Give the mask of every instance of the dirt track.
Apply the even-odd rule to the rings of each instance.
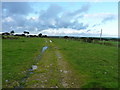
[[[55,42],[49,42],[48,38],[46,41],[46,45],[48,46],[48,50],[45,51],[41,59],[37,64],[38,68],[34,71],[34,73],[30,75],[30,77],[26,80],[25,84],[25,88],[79,88],[81,84],[82,83],[77,82],[78,79],[80,79],[75,71],[70,67],[69,63],[67,63],[64,59],[63,55],[60,53],[59,48],[53,43]]]

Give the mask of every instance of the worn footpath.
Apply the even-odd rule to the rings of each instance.
[[[30,77],[28,77],[25,83],[25,88],[79,88],[83,82],[78,82],[78,78],[79,80],[80,81],[80,77],[74,69],[72,69],[72,68],[67,61],[65,61],[63,56],[62,53],[60,53],[59,49],[52,40],[47,39],[45,40],[46,42],[46,46],[48,46],[48,48],[44,53],[42,56],[41,61],[40,59],[38,63],[37,64],[37,69],[35,69],[33,73],[31,73]]]

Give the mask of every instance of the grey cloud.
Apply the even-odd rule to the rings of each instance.
[[[90,4],[86,4],[84,5],[79,9],[73,12],[67,12],[66,15],[69,16],[73,16],[71,17],[78,15],[82,13],[86,13],[90,8]]]
[[[72,23],[71,28],[74,29],[80,30],[81,29],[85,29],[90,25],[86,24],[86,26],[84,23],[80,23],[77,21],[76,21]]]
[[[88,32],[92,30],[87,30],[87,32]]]
[[[72,21],[72,20],[77,21],[75,20],[79,20],[78,19],[83,17],[84,16],[80,14],[83,13],[84,11],[84,13],[88,11],[90,7],[91,6],[87,4],[82,6],[81,8],[73,12],[62,12],[64,11],[62,7],[54,4],[55,5],[51,5],[48,9],[41,12],[39,18],[39,23],[41,26],[41,28],[39,30],[43,29],[43,25],[44,27],[44,29],[50,28],[70,28],[79,29],[77,30],[81,29],[85,29],[89,26],[87,25],[82,24],[84,23],[75,22],[77,23],[73,22]]]
[[[87,4],[83,5],[80,9],[75,11],[76,12],[71,13],[71,15],[75,15],[80,14],[84,12],[87,12],[89,10],[90,6],[90,4]]]
[[[47,7],[49,8],[45,11],[42,11],[40,14],[39,19],[39,23],[41,26],[41,27],[45,26],[45,29],[49,27],[51,28],[52,27],[56,27],[54,26],[57,22],[58,17],[59,19],[58,15],[62,12],[62,7],[61,7],[57,5],[53,4],[51,5],[49,6],[51,7]]]
[[[95,27],[101,25],[101,23],[97,24],[95,24],[91,27]]]
[[[3,10],[3,14],[6,13],[9,15],[19,14],[22,15],[28,15],[31,11],[32,13],[33,9],[29,4],[28,2],[4,2],[2,5]],[[5,12],[4,13],[4,11],[5,11]]]
[[[104,18],[103,19],[100,23],[96,24],[95,23],[92,27],[100,26],[101,25],[109,21],[117,19],[115,18],[117,17],[113,14],[110,14]]]
[[[104,23],[108,21],[114,20],[116,18],[115,15],[110,15],[106,17],[102,20],[102,23]]]
[[[5,30],[9,31],[14,29],[16,32],[17,28],[18,27],[25,27],[26,23],[26,18],[24,16],[18,15],[16,16],[11,16],[10,18],[14,19],[12,20],[14,21],[4,22],[3,21],[2,26],[3,30]],[[23,29],[25,28],[21,28]],[[12,28],[11,29],[11,27],[12,27]],[[19,31],[19,30],[18,29],[18,31]]]
[[[16,21],[16,25],[19,26],[24,27],[27,20],[24,16],[18,15],[17,16],[13,16],[14,20]]]
[[[65,22],[70,23],[72,19],[73,20],[78,19],[83,17],[84,16],[80,14],[87,12],[89,10],[90,6],[89,4],[86,4],[84,5],[79,9],[73,12],[67,12],[63,13],[60,19],[60,20],[62,23]]]
[[[16,28],[18,27],[22,27],[22,32],[23,30],[27,30],[31,31],[36,30],[37,27],[37,31],[40,31],[45,29],[54,28],[58,28],[56,29],[63,28],[70,28],[79,30],[81,29],[85,29],[90,26],[86,24],[85,24],[81,21],[82,22],[78,21],[77,20],[83,17],[82,13],[84,12],[84,13],[88,11],[90,6],[86,5],[83,6],[79,9],[71,13],[72,12],[64,12],[64,10],[61,6],[53,4],[48,7],[48,9],[44,10],[43,10],[39,13],[39,17],[37,21],[33,20],[32,18],[30,19],[26,19],[26,15],[27,15],[33,11],[30,10],[32,10],[30,5],[28,4],[30,3],[11,3],[7,4],[9,3],[4,3],[3,6],[4,8],[3,12],[7,14],[6,15],[5,17],[8,17],[10,14],[10,17],[14,19],[14,22],[6,22],[8,23],[4,22],[3,25],[3,29],[8,30],[14,29],[17,30],[21,31],[20,28]],[[13,26],[12,27],[12,28],[9,27]],[[39,10],[37,13],[38,14]]]
[[[62,7],[58,6],[59,5],[51,4],[53,5],[49,5],[51,6],[39,16],[41,17],[50,18],[54,18],[55,17],[62,11]]]
[[[33,9],[28,2],[3,2],[2,5],[2,15],[3,21],[4,19],[9,17],[13,19],[15,21],[10,22],[12,21],[8,22],[4,22],[2,23],[3,29],[4,30],[10,31],[12,29],[20,31],[20,28],[18,30],[17,27],[23,27],[22,29],[23,31],[25,24],[26,26],[26,21],[27,21],[26,17],[28,14],[33,12],[34,10]]]

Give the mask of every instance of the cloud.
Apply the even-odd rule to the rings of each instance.
[[[103,21],[100,23],[105,23],[109,21],[114,20],[116,18],[115,15],[110,15],[106,17],[102,20]]]
[[[84,5],[79,9],[72,12],[65,12],[60,16],[62,17],[58,18],[59,22],[58,20],[58,25],[57,26],[64,28],[71,27],[71,28],[75,29],[75,27],[75,26],[79,26],[77,27],[76,28],[77,29],[84,29],[81,27],[84,27],[82,22],[78,22],[77,20],[81,18],[83,18],[82,12],[83,13],[85,13],[89,10],[90,6],[89,4],[86,4]],[[72,27],[72,26],[73,26],[74,27]],[[78,28],[78,27],[79,27],[80,28]]]
[[[55,4],[51,4],[47,9],[40,11],[41,12],[36,14],[40,16],[31,16],[30,18],[29,14],[33,14],[33,10],[34,11],[32,6],[30,6],[31,4],[24,2],[11,2],[9,3],[3,3],[3,19],[2,23],[3,27],[3,30],[9,30],[7,31],[15,30],[16,32],[20,32],[25,30],[29,30],[31,32],[35,31],[37,32],[43,30],[49,29],[49,28],[53,29],[66,28],[76,29],[75,30],[87,29],[89,26],[88,24],[84,24],[80,19],[84,17],[83,16],[82,14],[87,12],[88,10],[89,12],[90,5],[86,4],[84,5],[80,8],[79,9],[72,12],[70,11],[66,12],[63,7],[60,6]]]
[[[42,14],[40,14],[40,17],[50,18],[54,18],[62,11],[62,7],[58,5],[54,4],[51,4],[45,12],[44,10]]]
[[[4,2],[3,4],[2,2],[3,14],[12,15],[19,15],[17,14],[23,15],[27,15],[33,11],[33,9],[29,4],[28,2],[18,2],[20,3],[16,2]]]
[[[86,13],[85,17],[90,18],[97,18],[95,19],[100,18],[101,19],[100,23],[95,24],[91,27],[101,26],[100,25],[107,23],[105,22],[109,22],[116,19],[118,15],[110,13],[97,13],[95,14],[89,14],[87,15]]]
[[[87,12],[90,8],[90,4],[86,4],[84,5],[78,10],[74,12],[75,15],[83,12]]]
[[[100,26],[102,24],[100,23],[98,24],[94,24],[92,27]]]
[[[84,5],[79,9],[73,12],[65,12],[62,7],[54,4],[55,5],[50,5],[47,10],[42,11],[42,13],[40,13],[39,20],[39,24],[41,27],[40,26],[39,30],[51,28],[71,28],[79,30],[80,29],[85,29],[89,26],[88,25],[84,25],[84,24],[85,23],[76,21],[84,16],[80,14],[87,12],[90,6],[87,4],[88,5]]]
[[[46,29],[50,27],[50,28],[54,28],[57,23],[57,21],[59,17],[58,16],[62,11],[62,7],[61,7],[57,5],[53,4],[49,6],[47,10],[41,11],[39,17],[39,25],[42,27],[39,29],[43,29],[43,26],[45,30]]]
[[[73,22],[73,23],[71,27],[73,29],[79,30],[81,29],[85,29],[90,25],[86,24],[84,26],[84,23],[80,23],[77,21]]]
[[[14,30],[18,32],[22,31],[23,30],[25,29],[24,26],[26,25],[27,18],[25,17],[28,16],[31,12],[32,14],[34,10],[33,9],[28,2],[3,2],[2,5],[2,26],[4,31],[7,31]],[[23,27],[23,28],[16,28],[18,27]],[[19,29],[23,29],[21,30]]]
[[[93,36],[91,35],[98,36],[99,35],[98,31],[94,30],[89,30],[89,33],[88,30],[79,30],[68,28],[60,28],[58,29],[48,29],[40,31],[39,33],[41,33],[51,36],[58,36],[56,35],[62,36],[66,36],[64,35],[71,36]]]
[[[76,10],[77,11],[67,13],[68,16],[75,16],[82,13],[86,13],[90,8],[90,4],[86,3],[88,4],[83,5],[80,9]]]
[[[18,16],[13,16],[9,17],[11,16],[4,18],[3,17],[2,23],[3,29],[6,30],[16,29],[16,27],[24,27],[26,23],[27,18],[26,20],[25,16],[17,15]],[[10,28],[13,27],[15,28]]]
[[[2,21],[5,22],[13,22],[14,21],[11,17],[7,17]]]

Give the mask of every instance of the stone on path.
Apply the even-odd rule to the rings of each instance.
[[[32,65],[32,69],[34,70],[38,68],[37,67],[36,65]]]
[[[52,40],[50,40],[50,43],[52,43]]]

